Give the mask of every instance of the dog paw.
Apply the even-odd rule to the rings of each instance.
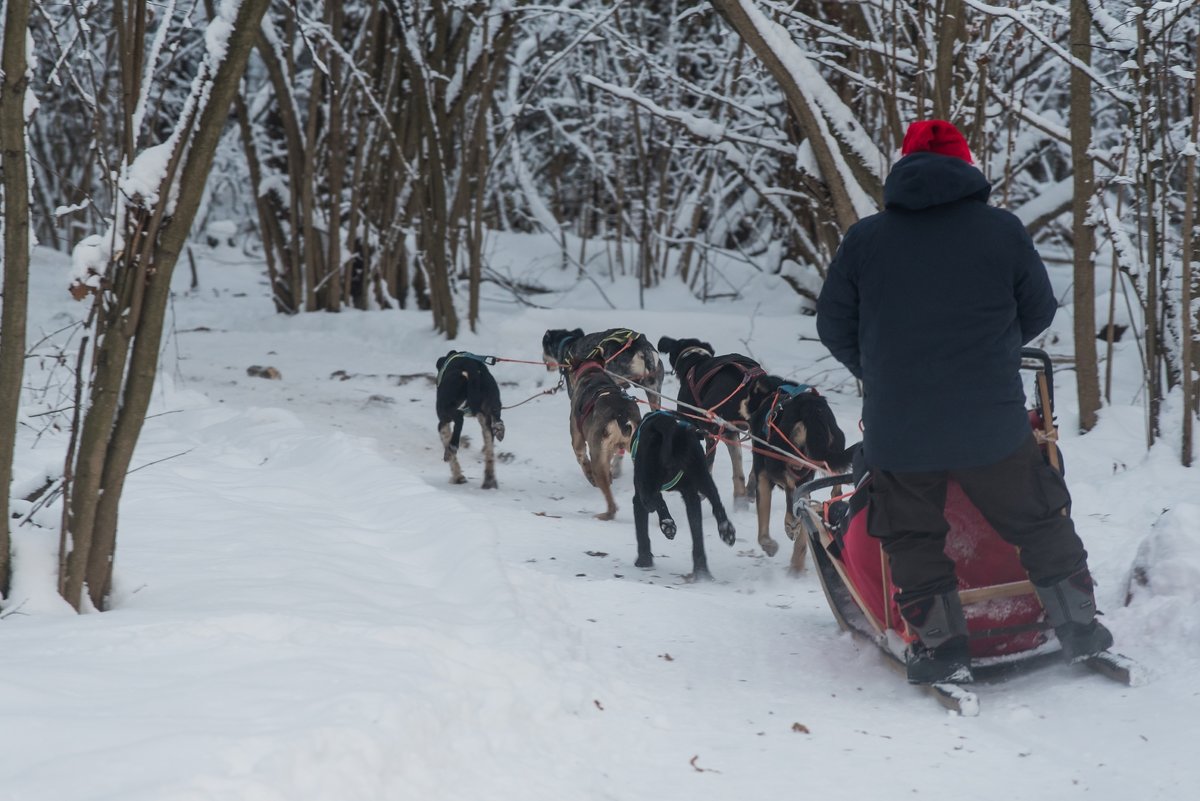
[[[736,538],[736,533],[733,524],[728,520],[723,520],[718,523],[718,532],[721,540],[730,546],[734,545]]]
[[[505,425],[502,421],[498,421],[492,424],[492,431],[494,438],[498,441],[502,441],[506,432]]]
[[[485,477],[485,478],[481,486],[482,489],[497,489],[498,485],[497,481],[494,476]]]
[[[453,484],[463,484],[467,483],[467,478],[463,475],[459,475],[452,477],[451,482]]]
[[[635,562],[635,567],[649,569],[654,567],[654,563],[652,555],[648,555],[644,556],[639,556]]]
[[[665,519],[660,521],[660,528],[662,532],[669,540],[673,540],[677,532],[677,527],[674,521],[670,519]]]
[[[611,520],[615,517],[615,510],[600,513],[595,515],[595,519],[604,521]]]
[[[694,570],[690,577],[690,582],[711,582],[715,580],[710,571],[705,567]]]
[[[790,541],[795,541],[797,534],[803,534],[800,522],[798,520],[785,524],[785,533]]]
[[[778,543],[770,538],[764,540],[760,540],[759,544],[768,557],[774,557],[778,550]]]

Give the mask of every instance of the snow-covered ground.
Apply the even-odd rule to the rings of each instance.
[[[498,490],[484,492],[477,446],[460,454],[470,483],[450,486],[432,411],[434,360],[451,346],[430,330],[428,313],[382,311],[285,317],[272,314],[259,266],[222,250],[201,259],[200,291],[189,293],[182,272],[155,402],[123,498],[113,611],[75,616],[53,594],[58,510],[35,515],[48,528],[16,531],[18,578],[0,620],[1,799],[5,801],[313,801],[818,798],[1179,799],[1191,797],[1200,778],[1192,735],[1200,707],[1200,509],[1195,472],[1178,468],[1172,441],[1145,455],[1133,344],[1123,345],[1116,397],[1096,433],[1075,437],[1071,375],[1059,376],[1059,407],[1076,521],[1091,554],[1101,602],[1121,649],[1147,666],[1150,682],[1131,690],[1082,669],[1055,666],[979,689],[984,712],[977,719],[951,716],[888,669],[876,652],[839,632],[814,575],[788,577],[785,552],[770,560],[753,544],[754,511],[731,511],[740,539],[727,549],[706,518],[712,584],[691,584],[686,532],[670,543],[653,531],[657,569],[636,569],[629,472],[617,481],[618,519],[597,522],[603,499],[581,476],[569,444],[565,396],[543,397],[507,412]],[[454,347],[536,361],[545,328],[630,326],[652,337],[701,335],[723,350],[748,352],[772,371],[816,384],[832,400],[844,430],[856,433],[859,405],[850,377],[822,349],[792,290],[765,276],[732,277],[745,299],[702,307],[677,286],[649,291],[642,311],[628,282],[595,286],[563,274],[542,241],[509,237],[492,256],[498,270],[557,279],[570,291],[534,298],[547,309],[526,307],[490,287],[481,328]],[[18,459],[17,486],[32,485],[61,459],[62,436],[32,414],[63,405],[50,375],[34,373]],[[41,251],[35,264],[31,342],[83,312],[65,296],[67,259]],[[539,366],[504,362],[492,368],[510,405],[551,386],[556,379]],[[1147,580],[1124,605],[1134,562],[1148,565]],[[280,381],[247,376],[251,364],[278,368]],[[728,461],[718,457],[718,486],[729,503]],[[776,499],[775,533],[782,540],[782,500]],[[1070,332],[1065,313],[1054,330]]]

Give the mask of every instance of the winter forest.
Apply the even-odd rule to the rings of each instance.
[[[1197,700],[1185,676],[1200,628],[1200,517],[1194,428],[1200,414],[1200,1],[1186,0],[3,0],[0,107],[3,297],[0,325],[0,647],[7,660],[0,710],[15,717],[0,796],[23,799],[598,799],[766,797],[808,785],[830,798],[973,788],[973,798],[1180,798],[1200,775],[1182,746]],[[883,187],[911,121],[950,120],[962,131],[998,205],[1020,218],[1050,271],[1060,313],[1039,341],[1054,363],[1060,431],[1076,518],[1118,646],[1148,666],[1147,688],[1113,688],[1064,668],[994,687],[993,713],[974,728],[933,708],[837,629],[811,572],[798,578],[754,547],[755,510],[730,508],[739,538],[730,552],[705,524],[717,583],[691,583],[684,537],[654,540],[675,560],[646,580],[635,567],[630,476],[615,478],[616,520],[592,520],[599,498],[571,457],[565,400],[541,364],[543,331],[632,325],[649,336],[700,336],[827,393],[847,438],[857,442],[862,390],[818,342],[813,321],[826,272],[848,228],[882,208]],[[490,431],[461,449],[471,486],[449,486],[434,415],[435,360],[453,348],[513,357],[492,367],[511,412],[497,458],[500,490],[482,494],[476,474],[493,469]],[[885,757],[891,779],[853,766]],[[728,494],[724,447],[713,475]],[[934,754],[908,738],[927,729]]]

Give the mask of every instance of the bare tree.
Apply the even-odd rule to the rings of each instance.
[[[211,45],[198,71],[186,111],[166,146],[169,154],[152,196],[131,194],[118,211],[111,235],[125,244],[98,273],[76,285],[79,292],[95,291],[96,348],[91,364],[86,412],[80,411],[71,449],[73,462],[67,464],[61,553],[60,594],[77,609],[81,608],[85,585],[92,605],[103,610],[110,587],[116,542],[118,507],[128,467],[143,424],[157,370],[158,354],[173,272],[202,199],[204,185],[239,82],[269,0],[242,0],[233,18],[218,21],[229,29],[223,48]],[[127,166],[132,173],[145,168],[136,161]]]
[[[1100,405],[1099,377],[1096,346],[1095,299],[1094,233],[1089,217],[1091,199],[1095,190],[1094,168],[1090,151],[1092,140],[1092,82],[1081,67],[1091,64],[1091,19],[1086,0],[1071,0],[1070,21],[1071,53],[1078,65],[1071,69],[1070,78],[1071,159],[1073,175],[1072,227],[1074,260],[1074,342],[1076,382],[1079,404],[1079,426],[1082,431],[1089,431],[1095,426]]]
[[[0,322],[0,599],[8,594],[10,575],[10,492],[18,414],[24,374],[30,240],[29,198],[30,190],[26,143],[25,104],[29,81],[26,48],[30,7],[28,0],[8,0],[5,8],[3,50],[0,62],[4,77],[0,87],[0,168],[3,172],[3,254],[4,262],[2,318]]]

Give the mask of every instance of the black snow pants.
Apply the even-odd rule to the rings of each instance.
[[[1019,549],[1020,562],[1036,586],[1049,586],[1086,567],[1087,554],[1069,516],[1070,496],[1062,476],[1045,461],[1033,436],[1002,461],[982,467],[930,472],[889,472],[875,469],[869,491],[868,531],[880,540],[889,558],[893,582],[900,589],[896,599],[902,606],[913,601],[958,589],[953,562],[943,551],[949,526],[943,515],[948,478],[953,478],[1001,537]]]

